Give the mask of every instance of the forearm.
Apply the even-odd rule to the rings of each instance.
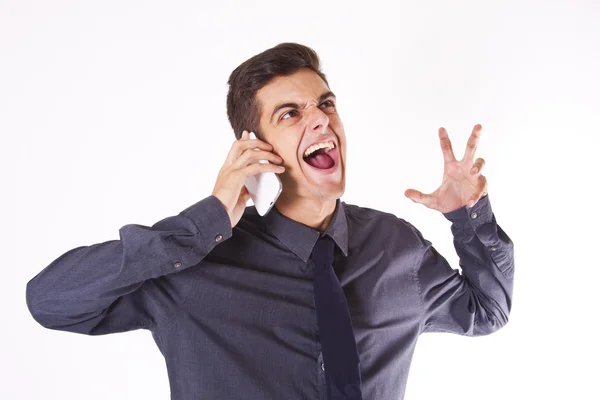
[[[453,239],[462,273],[451,268],[443,257],[427,242],[418,276],[423,285],[424,311],[424,331],[446,331],[475,336],[488,334],[497,330],[507,323],[511,307],[512,298],[514,263],[514,250],[512,241],[496,222],[487,195],[471,208],[465,207],[443,215],[452,222]]]
[[[120,239],[76,248],[65,253],[51,263],[27,283],[26,294],[27,305],[34,319],[45,327],[87,333],[104,317],[108,309],[115,301],[136,291],[145,281],[181,271],[201,261],[217,243],[215,236],[221,233],[223,241],[232,235],[228,215],[215,197],[209,197],[195,204],[177,215],[163,219],[150,227],[133,224],[126,225],[119,229]],[[137,307],[133,300],[127,307]]]
[[[514,249],[513,242],[497,223],[491,207],[488,195],[478,201],[474,207],[460,209],[455,213],[449,213],[444,215],[453,222],[451,229],[454,237],[453,241],[462,271],[472,288],[473,307],[479,314],[475,320],[474,335],[486,334],[494,331],[507,324],[512,302],[513,279],[514,273]]]

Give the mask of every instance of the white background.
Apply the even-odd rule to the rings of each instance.
[[[490,1],[339,2],[329,1],[273,2],[113,1],[48,1],[2,0],[0,7],[0,93],[1,253],[2,257],[0,391],[1,399],[169,399],[165,362],[147,330],[93,337],[44,329],[33,320],[25,305],[25,286],[28,280],[64,252],[77,246],[118,239],[118,228],[129,223],[150,225],[208,196],[234,137],[225,114],[226,81],[231,71],[244,60],[281,42],[293,41],[312,46],[319,54],[338,103],[348,139],[347,189],[343,201],[394,213],[417,226],[455,268],[459,267],[448,222],[440,213],[408,200],[402,193],[410,187],[431,193],[441,182],[443,160],[437,134],[438,126],[447,127],[458,159],[474,124],[484,125],[477,156],[485,158],[490,200],[497,220],[515,243],[516,266],[513,308],[508,325],[493,335],[473,339],[451,334],[421,335],[410,371],[406,399],[598,399],[597,281],[598,277],[598,118],[600,107],[600,4],[595,1]]]

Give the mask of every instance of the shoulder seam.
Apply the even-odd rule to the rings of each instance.
[[[418,275],[418,270],[424,258],[425,252],[422,252],[421,257],[417,259],[417,262],[413,266],[413,271],[419,297],[421,312],[421,317],[419,323],[421,333],[426,332],[425,319],[425,315],[426,313],[423,293],[422,290],[422,286],[419,280]]]

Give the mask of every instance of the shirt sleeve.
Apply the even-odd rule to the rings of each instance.
[[[514,250],[512,241],[497,223],[490,204],[489,195],[485,195],[472,207],[465,206],[443,215],[452,222],[451,228],[455,248],[458,255],[462,274],[456,269],[451,268],[447,261],[417,229],[413,227],[421,243],[421,260],[417,270],[417,276],[423,303],[423,324],[422,332],[448,332],[471,336],[477,336],[489,334],[499,329],[507,323],[511,307],[514,269]]]
[[[155,278],[182,271],[200,262],[216,246],[232,236],[231,222],[225,208],[216,197],[210,196],[185,209],[177,215],[164,218],[150,227],[136,224],[128,224],[119,229],[119,239],[75,248],[64,253],[30,280],[26,286],[26,301],[29,311],[37,322],[47,328],[91,335],[98,335],[144,328],[149,330],[167,318],[169,310],[164,309],[165,305],[155,300],[151,295],[156,284]]]

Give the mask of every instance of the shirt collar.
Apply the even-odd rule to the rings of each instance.
[[[320,235],[320,232],[285,216],[278,211],[274,206],[269,213],[264,217],[266,225],[271,232],[287,247],[306,263],[312,252],[314,246]],[[334,240],[345,256],[348,256],[348,230],[344,204],[340,199],[337,199],[334,214],[331,221],[324,234],[329,236]]]

